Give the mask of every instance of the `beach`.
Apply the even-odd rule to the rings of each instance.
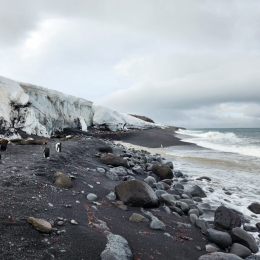
[[[127,211],[112,204],[115,202],[105,196],[114,192],[116,186],[121,183],[124,176],[118,176],[120,180],[112,180],[105,174],[115,168],[100,162],[100,147],[112,147],[114,156],[122,156],[131,153],[136,163],[132,170],[141,165],[141,154],[153,158],[164,158],[164,162],[173,161],[175,169],[178,162],[161,147],[188,145],[173,135],[173,131],[158,129],[136,131],[111,134],[106,135],[103,141],[104,134],[95,134],[88,132],[83,136],[62,141],[62,153],[56,153],[55,146],[59,139],[46,139],[47,145],[50,149],[50,159],[43,158],[42,153],[45,145],[23,145],[9,144],[7,152],[2,152],[0,200],[1,210],[0,214],[1,224],[1,232],[0,237],[2,245],[0,253],[2,259],[99,259],[107,244],[107,232],[100,228],[99,220],[104,221],[112,234],[121,236],[126,239],[133,255],[133,260],[160,259],[164,260],[173,259],[196,260],[207,252],[205,247],[208,243],[208,239],[203,231],[192,223],[187,212],[181,216],[166,211],[165,204],[161,204],[159,208],[147,208],[127,206]],[[204,187],[205,181],[197,181],[190,175],[180,175],[174,172],[175,176],[170,186],[164,185],[167,192],[174,195],[179,194],[176,198],[183,193],[182,200],[186,197],[183,191],[170,187],[177,187],[176,185],[183,185],[188,188],[196,183]],[[52,232],[48,234],[42,233],[33,228],[27,221],[28,217],[40,218],[52,223]],[[56,185],[55,176],[56,172],[61,172],[69,176],[72,181],[72,188],[63,188]],[[214,215],[215,205],[210,210],[202,207],[200,203],[190,201],[186,199],[186,203],[192,203],[188,207],[196,209],[197,205],[203,213],[202,217]],[[146,167],[141,175],[137,170],[128,176],[133,177],[137,180],[143,180],[152,173]],[[153,229],[149,226],[152,220],[151,214],[165,225],[165,229],[161,230]],[[134,213],[140,214],[147,218],[149,222],[133,222],[128,220]],[[98,198],[95,203],[85,197],[90,193],[95,194]],[[71,224],[72,219],[78,224]],[[159,157],[155,153],[162,153]],[[204,189],[208,196],[209,191]],[[158,185],[163,183],[158,180]]]

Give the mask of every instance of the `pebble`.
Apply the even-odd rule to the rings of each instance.
[[[50,223],[42,219],[38,219],[33,217],[29,217],[27,220],[28,223],[32,224],[33,227],[37,230],[44,233],[50,233],[52,231],[52,227]]]
[[[71,224],[78,225],[78,223],[73,219],[72,221],[71,219]]]
[[[152,217],[152,220],[150,224],[150,228],[155,229],[164,230],[166,229],[165,224],[156,217]]]
[[[98,199],[97,195],[93,194],[94,193],[89,193],[86,198],[90,201],[96,201]]]
[[[61,226],[65,223],[63,221],[59,221],[58,220],[57,225]]]

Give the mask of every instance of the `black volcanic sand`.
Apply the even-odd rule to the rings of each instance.
[[[158,148],[162,145],[163,147],[167,147],[179,145],[195,145],[187,142],[183,142],[178,138],[174,135],[174,131],[170,130],[158,129],[148,129],[146,130],[131,130],[126,132],[122,131],[115,132],[111,132],[108,134],[99,133],[97,134],[92,134],[92,136],[100,138],[126,142],[126,143],[130,143],[136,145],[151,148]]]
[[[104,141],[93,138],[84,140],[62,142],[62,152],[58,154],[55,149],[56,139],[49,139],[47,145],[50,149],[51,155],[50,160],[43,158],[42,153],[45,146],[35,145],[9,145],[7,152],[1,152],[3,164],[0,164],[0,248],[0,259],[9,260],[17,259],[40,260],[58,259],[63,260],[92,260],[101,259],[100,254],[105,248],[107,240],[105,234],[95,229],[91,223],[98,219],[106,222],[112,233],[123,236],[129,243],[135,260],[144,260],[148,259],[165,260],[173,259],[186,260],[195,260],[205,253],[206,239],[198,229],[193,226],[188,230],[180,229],[174,221],[190,223],[188,216],[180,218],[167,214],[161,208],[159,212],[151,211],[166,224],[166,231],[162,231],[150,229],[149,223],[138,223],[128,221],[129,217],[135,212],[144,215],[139,208],[131,207],[126,211],[114,207],[105,196],[121,181],[112,181],[103,174],[95,170],[100,166],[106,169],[110,168],[100,163],[99,158],[95,156],[98,148],[105,145]],[[53,228],[63,231],[59,236],[55,230],[50,234],[42,234],[25,221],[30,216],[37,218],[42,218],[48,221],[54,220]],[[158,133],[163,133],[159,130],[145,130],[126,134],[132,141],[136,139],[136,144],[147,146],[149,137],[158,138]],[[54,175],[58,171],[76,176],[73,180],[73,187],[67,190],[56,186],[54,182]],[[85,198],[88,193],[93,193],[99,196],[98,201],[102,203],[97,212],[89,207],[94,205]],[[169,138],[168,145],[178,141],[170,133],[165,131],[165,135],[159,136],[160,141],[150,140],[151,147]],[[57,216],[65,219],[63,226],[57,226]],[[69,222],[73,219],[78,222],[78,225],[73,225]],[[187,236],[193,240],[182,240],[181,236]],[[173,238],[164,235],[165,232],[171,234]],[[196,246],[200,246],[203,251],[197,251]],[[136,175],[136,178],[142,179],[145,177]],[[121,151],[114,149],[115,155]],[[88,184],[93,185],[92,189]],[[138,144],[138,135],[140,136]]]

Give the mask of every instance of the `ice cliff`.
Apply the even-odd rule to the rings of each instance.
[[[14,81],[0,76],[0,128],[3,130],[13,130],[18,128],[30,134],[35,134],[41,136],[48,136],[57,131],[59,131],[66,127],[79,128],[84,131],[87,130],[87,126],[92,123],[92,102],[56,91],[34,85]]]
[[[157,127],[158,125],[146,122],[128,115],[117,112],[105,107],[97,106],[92,107],[93,103],[87,100],[62,93],[57,91],[26,83],[18,82],[0,76],[0,134],[8,132],[15,133],[16,129],[20,129],[28,133],[46,137],[67,127],[77,128],[87,132],[87,127],[93,124],[96,126],[105,126],[113,131],[130,128],[148,128]]]

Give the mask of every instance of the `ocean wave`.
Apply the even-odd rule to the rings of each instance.
[[[182,141],[196,144],[202,147],[225,152],[237,153],[243,155],[251,156],[256,157],[260,157],[260,146],[252,145],[253,141],[248,139],[249,138],[244,138],[238,137],[235,133],[229,132],[222,133],[218,131],[212,131],[190,130],[180,130],[175,133],[180,134],[186,136],[180,136]]]

